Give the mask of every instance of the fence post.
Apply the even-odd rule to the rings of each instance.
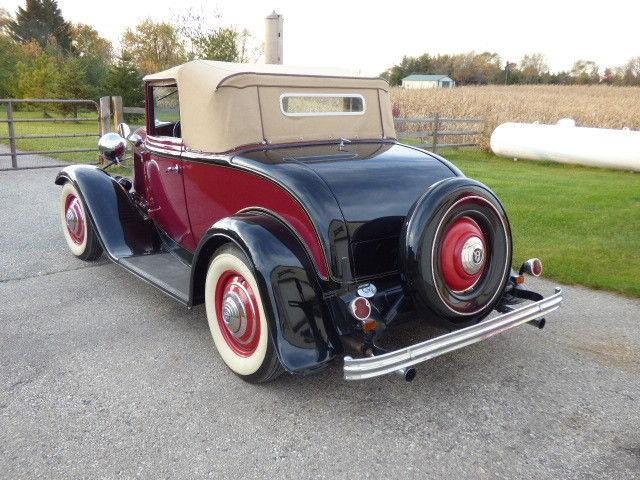
[[[15,135],[13,112],[13,104],[10,100],[7,103],[7,113],[8,131],[10,146],[11,160],[11,164],[13,169],[17,169],[17,151]]]
[[[123,102],[121,96],[112,96],[111,98],[113,117],[114,128],[117,132],[118,125],[124,121],[123,114]]]
[[[438,145],[438,134],[440,126],[440,117],[438,113],[433,114],[433,125],[432,146],[432,150],[435,154],[436,153]]]
[[[99,112],[100,134],[101,136],[111,131],[111,109],[110,105],[111,101],[111,97],[107,96],[100,98],[99,107]]]

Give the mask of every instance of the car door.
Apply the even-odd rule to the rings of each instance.
[[[147,186],[147,199],[149,206],[149,214],[160,229],[176,242],[188,250],[194,251],[196,246],[191,232],[185,197],[183,174],[183,162],[181,158],[183,143],[181,138],[178,93],[176,85],[151,86],[149,94],[152,101],[147,128],[148,134],[145,140],[144,173]]]

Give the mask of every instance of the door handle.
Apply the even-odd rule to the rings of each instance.
[[[178,164],[171,166],[167,167],[165,171],[168,173],[179,173],[182,171],[182,167],[179,165]]]

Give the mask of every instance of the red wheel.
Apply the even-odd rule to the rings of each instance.
[[[84,212],[82,208],[80,199],[72,193],[65,198],[65,224],[68,233],[72,241],[77,245],[83,245],[86,237],[86,222],[84,216]]]
[[[234,270],[226,270],[219,278],[215,288],[216,300],[215,304],[217,321],[221,332],[229,347],[237,354],[244,357],[248,357],[255,353],[258,346],[261,331],[260,318],[260,313],[255,294],[250,284],[241,274]]]
[[[87,216],[84,204],[76,188],[70,181],[63,185],[60,202],[60,217],[62,229],[69,248],[75,256],[83,260],[90,261],[95,260],[100,257],[102,250],[92,226]]]
[[[251,264],[241,250],[231,245],[225,245],[215,253],[208,270],[205,285],[205,304],[208,322],[215,345],[225,364],[233,371],[244,379],[251,382],[263,382],[276,378],[283,370],[277,357],[273,341],[270,334],[261,297]]]
[[[487,262],[487,241],[478,223],[468,216],[463,216],[455,221],[444,234],[440,256],[441,267],[446,286],[456,293],[461,293],[469,290],[478,282],[481,277]]]

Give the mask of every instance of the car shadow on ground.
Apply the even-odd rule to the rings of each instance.
[[[390,390],[407,385],[415,393],[421,392],[426,395],[440,384],[450,386],[460,382],[473,382],[475,366],[461,353],[438,357],[416,366],[417,375],[413,382],[407,382],[401,375],[392,373],[376,378],[357,381],[347,381],[343,379],[342,363],[343,353],[337,355],[331,364],[316,372],[305,375],[284,374],[276,380],[266,384],[255,385],[255,388],[285,391],[301,398],[316,397],[320,399],[325,396],[334,397],[343,393],[353,395],[353,390],[360,390],[364,393],[376,391],[386,388]],[[382,348],[392,350],[408,346],[447,333],[445,329],[433,327],[422,319],[408,316],[386,333],[379,343]],[[204,306],[200,305],[191,310],[190,318],[206,338],[213,369],[226,368],[218,354],[211,339]],[[482,369],[493,369],[498,360],[492,355],[482,354]],[[231,374],[229,381],[242,381]],[[477,350],[480,346],[466,347]],[[510,348],[507,343],[503,348]]]

